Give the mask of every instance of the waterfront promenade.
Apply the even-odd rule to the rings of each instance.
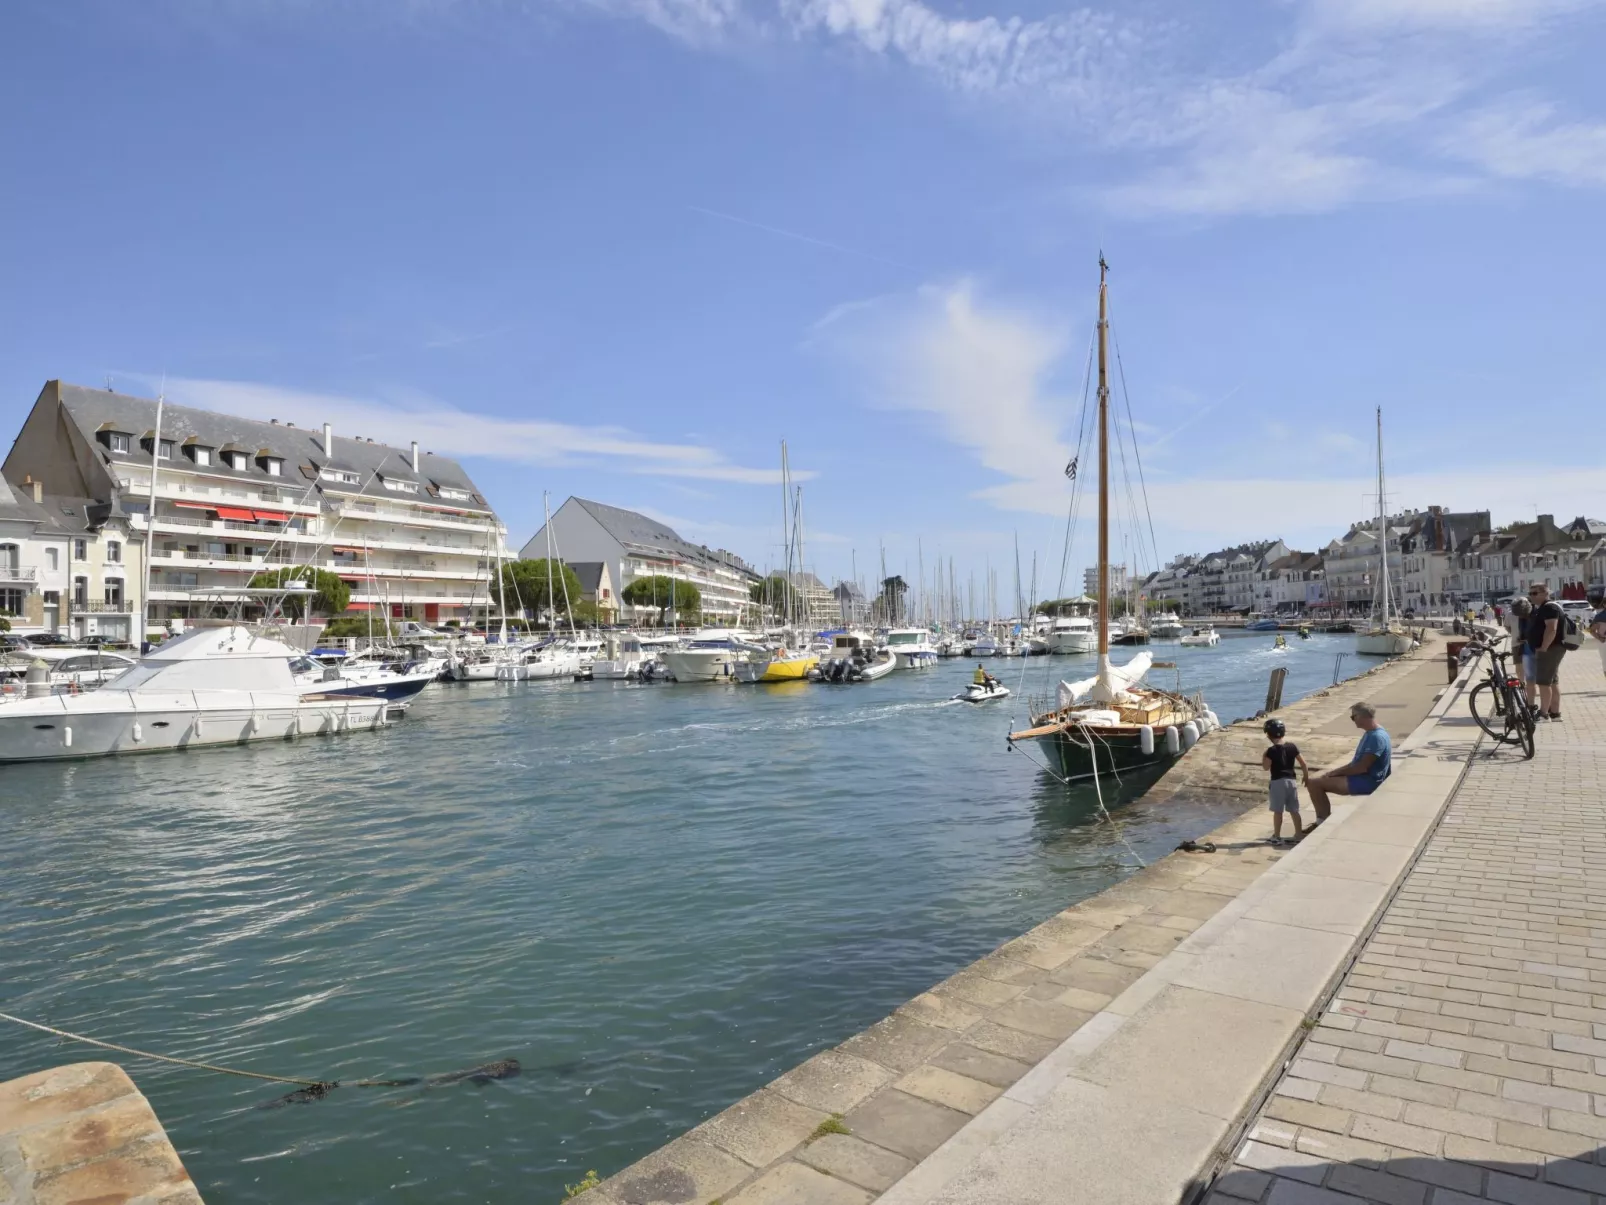
[[[1426,847],[1254,1123],[1230,1170],[1214,1182],[1210,1205],[1353,1205],[1360,1200],[1406,1205],[1459,1205],[1482,1200],[1538,1205],[1583,1205],[1606,1198],[1606,827],[1606,688],[1593,644],[1563,660],[1564,724],[1540,726],[1536,759],[1528,763],[1507,754],[1476,757]]]
[[[594,1205],[721,1201],[725,1205],[863,1205],[881,1195],[885,1202],[969,1201],[1155,1200],[1145,1185],[1131,1196],[1107,1195],[1102,1184],[1077,1197],[1058,1192],[1059,1174],[1036,1166],[1031,1150],[1017,1165],[1044,1195],[1022,1195],[1010,1176],[989,1187],[947,1182],[1029,1116],[1066,1080],[1069,1064],[1128,1023],[1184,960],[1233,971],[1252,950],[1217,948],[1202,959],[1186,949],[1226,923],[1234,931],[1255,890],[1286,861],[1302,855],[1268,847],[1259,723],[1251,720],[1214,734],[1198,745],[1138,807],[1159,806],[1190,791],[1243,800],[1244,815],[1209,834],[1215,853],[1173,853],[1110,890],[1074,905],[918,997],[877,1025],[810,1060],[587,1193]],[[1375,666],[1367,675],[1302,700],[1280,712],[1317,765],[1347,758],[1355,741],[1346,710],[1355,699],[1372,698],[1397,731],[1415,728],[1446,688],[1442,644],[1435,639],[1413,657]],[[1209,1049],[1211,1024],[1261,1023],[1266,1017],[1228,991],[1213,996],[1221,1008],[1192,1020],[1168,1013],[1168,1032],[1138,1039],[1150,1071],[1163,1077],[1184,1066],[1210,1078],[1225,1070]],[[1321,983],[1280,990],[1309,992],[1308,1002],[1278,1004],[1276,1033],[1261,1024],[1257,1044],[1235,1071],[1250,1077],[1237,1104],[1216,1106],[1227,1116],[1209,1118],[1210,1140],[1168,1168],[1184,1181],[1199,1172],[1298,1028]],[[1052,1124],[1031,1142],[1100,1159],[1114,1149],[1107,1138]],[[1149,1159],[1163,1140],[1136,1128],[1111,1167],[1114,1184],[1131,1186],[1132,1160]],[[1350,906],[1351,935],[1315,934],[1321,957],[1338,960],[1360,930]],[[1416,772],[1442,777],[1441,750],[1419,753]],[[1366,868],[1359,883],[1377,907],[1388,887]],[[1329,875],[1296,875],[1295,891],[1347,874],[1340,866]],[[1286,958],[1304,972],[1318,968],[1295,947]],[[1087,1171],[1067,1168],[1070,1183]],[[1320,904],[1307,898],[1302,916]]]

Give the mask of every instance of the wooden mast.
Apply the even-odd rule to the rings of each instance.
[[[1099,499],[1098,518],[1098,618],[1097,649],[1101,672],[1107,661],[1109,649],[1109,490],[1107,341],[1108,336],[1107,301],[1107,264],[1101,253],[1099,261],[1100,276],[1097,336],[1098,366]]]

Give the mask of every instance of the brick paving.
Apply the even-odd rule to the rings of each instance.
[[[1478,1200],[1527,1205],[1606,1205],[1606,705],[1599,650],[1589,642],[1563,661],[1564,723],[1541,725],[1532,763],[1511,752],[1480,750],[1430,840],[1347,976],[1252,1124],[1232,1164],[1212,1185],[1208,1205],[1354,1205],[1361,1201],[1406,1205],[1461,1205]]]

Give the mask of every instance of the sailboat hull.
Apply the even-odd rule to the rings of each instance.
[[[1403,655],[1411,650],[1415,642],[1404,632],[1388,630],[1360,633],[1356,639],[1356,652],[1360,655],[1390,657]]]
[[[1135,731],[1130,733],[1099,731],[1091,743],[1076,735],[1061,732],[1040,743],[1056,776],[1068,782],[1084,781],[1112,774],[1123,774],[1150,769],[1161,770],[1175,760],[1177,755],[1166,753],[1163,739],[1156,742],[1154,752],[1144,754],[1140,735]]]

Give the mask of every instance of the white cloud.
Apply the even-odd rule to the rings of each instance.
[[[1015,498],[1056,485],[1063,494],[1065,468],[1072,451],[1060,434],[1074,408],[1065,400],[1047,395],[1044,382],[1064,351],[1062,329],[1033,314],[979,301],[973,283],[926,287],[914,293],[836,309],[813,328],[813,344],[847,363],[876,404],[926,412],[936,417],[943,435],[952,443],[972,450],[982,466],[1004,480],[974,493],[1007,509],[1015,509]]]
[[[445,455],[479,457],[542,466],[591,462],[626,473],[760,485],[779,485],[779,470],[732,465],[721,452],[707,446],[650,441],[618,428],[578,426],[535,419],[513,419],[458,409],[421,395],[402,392],[383,398],[360,398],[250,382],[168,378],[165,396],[182,405],[263,419],[277,418],[314,429],[329,421],[339,435],[364,436],[405,448],[414,439],[422,448]],[[804,481],[814,474],[794,469],[792,477]]]
[[[1568,185],[1606,185],[1606,123],[1557,121],[1554,105],[1529,97],[1512,97],[1497,105],[1483,109],[1464,120],[1444,142],[1445,153],[1472,161],[1495,176],[1512,179],[1540,179]]]

